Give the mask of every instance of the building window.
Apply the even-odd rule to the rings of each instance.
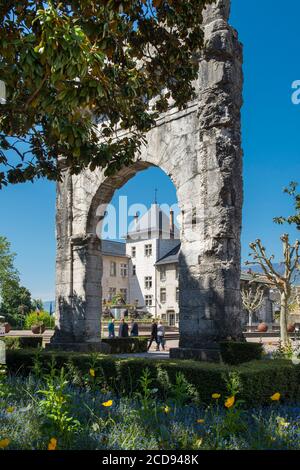
[[[177,280],[179,277],[179,268],[180,267],[176,266],[175,277]]]
[[[151,307],[152,305],[152,295],[145,295],[145,304],[147,307]]]
[[[120,288],[120,293],[125,303],[127,302],[127,288]]]
[[[164,266],[160,268],[160,279],[161,281],[165,281],[166,279],[166,266],[165,268]]]
[[[137,247],[133,246],[131,248],[131,257],[134,258],[136,257],[136,248]]]
[[[115,277],[116,275],[116,262],[112,261],[110,263],[110,275],[111,277]]]
[[[179,300],[179,289],[177,286],[176,291],[176,301],[178,304]]]
[[[147,289],[151,289],[152,287],[152,276],[146,276],[145,279],[145,288]]]
[[[111,301],[116,294],[116,289],[117,288],[111,287],[109,289],[109,301]]]
[[[122,277],[127,277],[128,273],[128,267],[126,263],[121,263],[120,266],[120,273]]]
[[[166,288],[161,288],[160,291],[160,301],[161,303],[165,303],[166,301]]]
[[[145,247],[145,256],[150,257],[152,254],[152,244],[146,244]]]
[[[136,265],[133,265],[132,268],[132,276],[136,276]]]

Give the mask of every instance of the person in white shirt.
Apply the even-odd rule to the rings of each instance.
[[[165,349],[165,328],[162,323],[162,321],[159,321],[157,329],[158,348],[158,351],[160,348],[160,344],[162,347],[163,352]]]

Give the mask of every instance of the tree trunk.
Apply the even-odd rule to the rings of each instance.
[[[288,330],[287,332],[288,318],[288,298],[286,293],[282,293],[281,296],[281,302],[280,321],[280,325],[281,341],[283,346],[284,346],[288,345],[289,341]]]
[[[248,324],[249,328],[249,331],[251,331],[251,329],[253,322],[253,312],[251,311],[249,311],[249,320]]]

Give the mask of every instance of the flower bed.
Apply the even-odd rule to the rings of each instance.
[[[300,449],[300,405],[287,406],[281,403],[282,397],[276,392],[268,398],[269,406],[264,408],[244,409],[239,397],[239,384],[236,375],[229,375],[226,389],[223,393],[218,389],[211,395],[209,408],[200,404],[193,388],[178,374],[172,392],[168,391],[162,399],[158,400],[156,390],[148,372],[144,370],[139,380],[141,388],[139,392],[127,397],[117,397],[102,379],[99,372],[92,368],[80,376],[84,384],[76,384],[76,375],[69,368],[67,373],[52,366],[52,374],[48,377],[41,375],[38,367],[30,378],[15,376],[7,377],[2,373],[0,381],[0,448],[5,449],[41,450],[80,449],[94,450],[105,449],[139,450],[178,449],[176,450],[219,449],[229,450],[236,449]]]

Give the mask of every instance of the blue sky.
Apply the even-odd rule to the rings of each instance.
[[[300,180],[300,153],[299,138],[300,106],[293,105],[291,99],[292,92],[291,85],[293,81],[300,80],[298,38],[300,10],[300,0],[290,0],[285,4],[278,0],[254,0],[247,2],[240,0],[232,0],[231,24],[238,30],[240,38],[244,45],[244,106],[242,112],[243,132],[245,198],[242,243],[244,260],[248,252],[247,244],[260,236],[279,261],[282,256],[278,239],[284,228],[273,225],[272,218],[277,215],[289,214],[292,210],[289,198],[282,193],[282,188],[292,180]],[[41,297],[45,300],[54,299],[55,267],[55,184],[42,180],[35,183],[9,187],[0,192],[0,234],[8,237],[12,244],[12,249],[17,253],[16,264],[21,274],[22,281],[31,291],[34,297]],[[139,174],[120,190],[119,194],[128,196],[129,203],[142,202],[149,206],[154,199],[154,188],[159,187],[158,202],[165,202],[171,204],[176,201],[176,194],[171,182],[160,170],[152,169]],[[293,238],[297,238],[296,230],[289,230]]]

